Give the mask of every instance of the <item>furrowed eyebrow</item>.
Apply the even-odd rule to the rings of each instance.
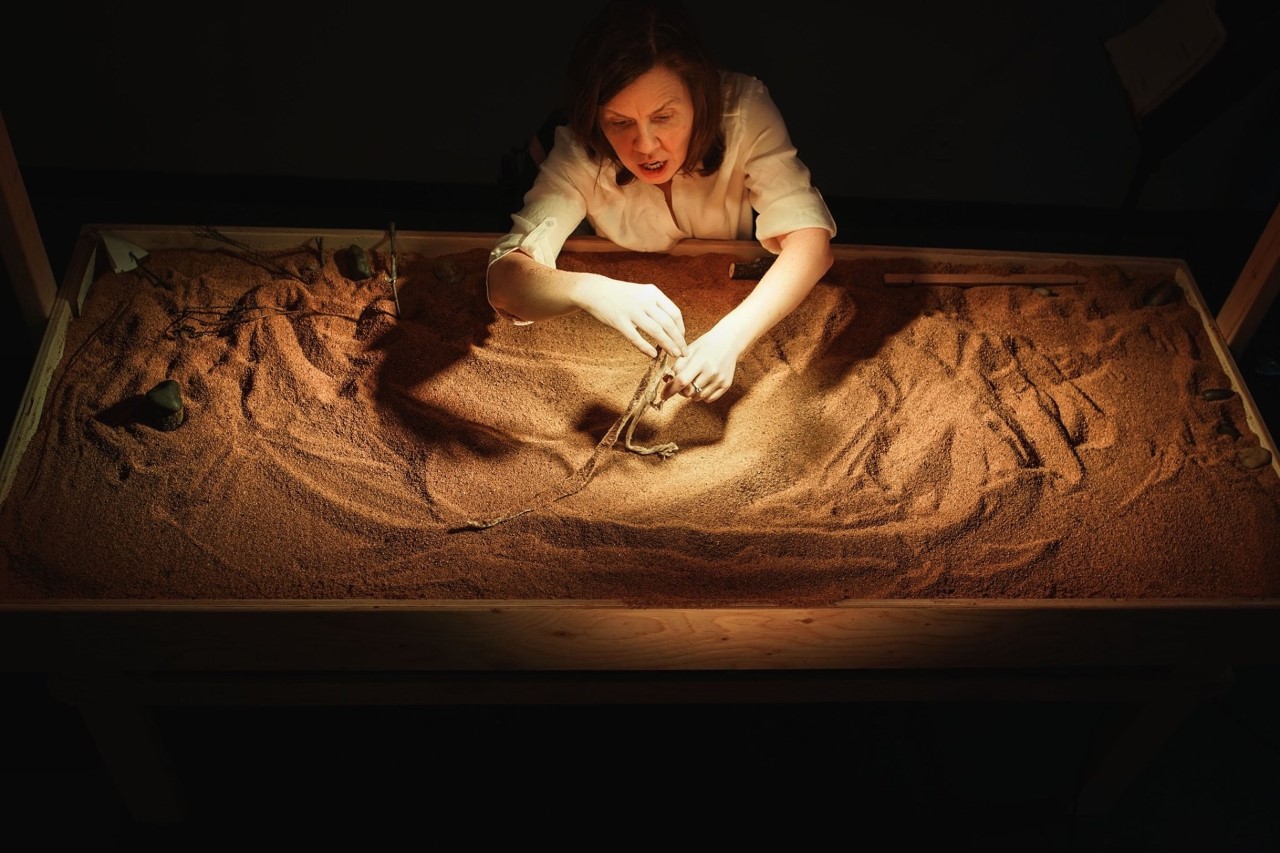
[[[648,114],[653,115],[673,110],[678,104],[681,99],[673,97]],[[603,114],[609,117],[630,118],[630,116],[617,112],[606,107],[601,108]]]

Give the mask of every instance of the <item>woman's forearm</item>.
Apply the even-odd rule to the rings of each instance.
[[[748,296],[717,324],[721,331],[734,339],[743,352],[799,305],[833,264],[829,233],[820,227],[796,230],[780,238],[781,249],[777,257]]]
[[[601,322],[617,330],[644,354],[656,358],[658,346],[678,356],[686,352],[681,310],[655,284],[618,281],[596,273],[557,270],[543,265],[521,252],[511,252],[490,265],[487,280],[488,298],[493,307],[510,318],[531,322],[553,318],[583,309]]]
[[[556,270],[543,265],[521,251],[512,251],[493,263],[488,269],[487,288],[489,301],[494,308],[511,316],[528,321],[538,321],[565,315],[583,307],[578,293],[591,274]]]

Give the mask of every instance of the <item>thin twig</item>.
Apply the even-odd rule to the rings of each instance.
[[[192,229],[193,233],[201,237],[218,241],[234,246],[246,255],[248,259],[281,276],[293,278],[305,284],[310,284],[304,277],[278,264],[274,260],[249,246],[225,235],[210,226],[201,226]]]
[[[141,276],[142,275],[154,284],[168,289],[172,289],[170,284],[144,264],[141,258],[131,251],[128,254],[135,264],[135,268]]]
[[[236,326],[257,321],[269,316],[327,316],[350,320],[356,322],[355,318],[336,313],[305,309],[285,309],[272,306],[254,306],[232,305],[228,306],[200,306],[183,309],[177,317],[168,324],[162,334],[172,339],[200,337],[225,333]],[[257,315],[249,315],[254,311],[263,312]]]

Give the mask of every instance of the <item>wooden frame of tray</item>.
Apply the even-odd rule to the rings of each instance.
[[[1230,686],[1232,667],[1280,663],[1280,599],[962,600],[850,600],[831,607],[633,608],[616,601],[224,600],[0,600],[0,672],[42,674],[56,694],[81,710],[126,806],[139,822],[170,823],[184,811],[144,709],[157,705],[766,702],[848,702],[938,700],[1098,701],[1127,703],[1134,713],[1082,785],[1077,807],[1082,814],[1104,811],[1120,796],[1189,710]],[[103,261],[101,234],[108,233],[147,250],[201,245],[193,229],[138,224],[85,226],[57,297],[0,465],[0,500],[4,500],[23,452],[37,430],[48,383],[63,354],[63,342]],[[1198,310],[1223,367],[1243,399],[1248,422],[1280,471],[1275,445],[1185,263],[1171,259],[834,245],[837,258],[882,256],[966,265],[1017,264],[1025,276],[1066,262],[1165,271]],[[225,228],[217,232],[259,250],[292,248],[323,238],[327,246],[387,251],[391,236],[383,231]],[[396,250],[436,254],[492,245],[499,234],[410,232],[395,234]],[[725,252],[750,262],[764,254],[752,241],[685,241],[674,253]],[[616,250],[606,240],[573,237],[566,247],[579,251]]]
[[[1045,666],[1179,666],[1193,660],[1228,663],[1267,662],[1280,658],[1280,601],[1276,600],[850,600],[832,608],[636,609],[610,601],[162,600],[0,601],[0,667],[12,670],[60,669],[266,671],[641,671],[937,669]],[[47,384],[62,355],[62,343],[101,262],[101,234],[108,233],[146,249],[216,245],[189,229],[141,225],[86,225],[59,294],[0,466],[1,496],[38,424]],[[1222,365],[1244,401],[1248,422],[1280,471],[1275,445],[1185,263],[1171,259],[835,245],[837,258],[878,256],[973,265],[1016,264],[1025,276],[1067,262],[1166,271],[1199,310]],[[259,250],[290,249],[322,238],[329,247],[358,244],[370,251],[386,252],[390,235],[383,231],[227,227],[217,232]],[[498,234],[402,232],[395,235],[397,251],[437,254],[492,245]],[[688,241],[677,246],[677,254],[721,251],[748,260],[763,253],[753,241]],[[618,247],[596,237],[577,237],[567,247],[579,251],[610,251]]]

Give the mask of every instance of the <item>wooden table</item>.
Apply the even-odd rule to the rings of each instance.
[[[856,702],[928,699],[1122,702],[1134,708],[1133,724],[1097,768],[1078,805],[1084,812],[1107,809],[1189,708],[1229,686],[1231,667],[1275,663],[1280,655],[1280,601],[1040,600],[852,601],[830,608],[633,609],[609,601],[32,601],[0,602],[0,671],[49,674],[62,694],[82,710],[127,804],[140,821],[167,821],[183,808],[165,779],[157,747],[140,711],[153,704],[458,703],[509,702]],[[0,185],[5,201],[0,244],[30,323],[42,330],[41,345],[0,469],[0,485],[7,484],[37,424],[50,375],[59,362],[63,336],[90,284],[100,245],[93,235],[106,228],[148,248],[183,244],[190,232],[149,226],[87,226],[61,286],[56,289],[7,140],[0,131]],[[1164,265],[1197,302],[1215,347],[1265,444],[1280,458],[1232,357],[1256,327],[1280,280],[1280,212],[1276,213],[1216,322],[1210,317],[1184,263],[1166,259],[1092,258],[1095,262]],[[1015,260],[1031,269],[1063,261],[1062,257],[921,249],[922,260]],[[403,248],[491,245],[497,234],[400,234]],[[224,230],[263,247],[291,245],[318,235],[268,229]],[[681,251],[721,250],[753,255],[751,244],[713,242]],[[378,239],[379,233],[334,231],[327,240]],[[573,249],[611,249],[596,238],[574,238]],[[837,256],[878,251],[875,247],[837,246]]]

